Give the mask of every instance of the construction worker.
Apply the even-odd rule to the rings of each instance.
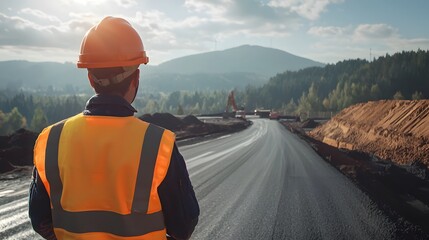
[[[136,111],[131,105],[137,93],[139,82],[139,65],[149,63],[141,40],[135,29],[123,18],[106,17],[87,32],[82,41],[79,59],[77,66],[81,68],[87,68],[89,81],[97,94],[87,101],[85,109],[82,113],[45,128],[38,137],[34,149],[34,161],[35,167],[30,191],[29,214],[34,230],[46,239],[167,239],[167,234],[174,239],[189,239],[198,221],[199,207],[188,174],[184,160],[175,143],[175,136],[173,132],[143,121],[133,116]]]

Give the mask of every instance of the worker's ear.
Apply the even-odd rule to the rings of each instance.
[[[132,99],[128,99],[132,101],[129,101],[130,105],[135,99],[136,98],[139,86],[139,69],[137,69],[131,82],[128,89],[128,93],[130,93],[130,90],[133,89],[135,90],[132,96]]]
[[[88,73],[88,77],[90,84],[92,87],[93,89],[95,85],[95,83],[93,77],[93,76],[89,71]]]
[[[133,79],[132,83],[136,89],[137,87],[138,89],[139,83],[140,73],[139,69],[137,69],[135,75],[134,79]]]

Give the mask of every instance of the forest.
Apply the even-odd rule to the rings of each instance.
[[[253,107],[265,106],[271,108],[288,112],[315,111],[329,111],[338,112],[344,108],[357,103],[385,99],[423,99],[429,97],[429,51],[416,51],[404,52],[383,56],[370,62],[361,59],[343,61],[320,68],[308,68],[298,71],[278,74],[270,79],[268,83],[260,88],[248,87],[243,94],[247,106]]]
[[[311,67],[296,71],[289,71],[272,76],[267,83],[260,87],[248,86],[242,91],[235,90],[237,105],[244,107],[248,113],[258,108],[277,110],[283,114],[293,114],[298,115],[302,113],[323,112],[335,113],[346,107],[358,103],[386,99],[425,99],[429,97],[429,51],[417,50],[419,51],[405,51],[391,55],[386,55],[370,61],[360,59],[346,60],[333,64],[329,64],[324,67]],[[45,94],[39,94],[22,91],[14,92],[5,89],[0,91],[0,135],[8,134],[22,126],[38,132],[47,125],[81,112],[90,96],[85,94],[77,95],[65,95],[55,96],[55,93]],[[220,113],[226,110],[227,97],[230,90],[192,92],[184,91],[177,91],[170,93],[140,93],[132,105],[139,111],[137,116],[145,113],[166,112],[179,115]]]

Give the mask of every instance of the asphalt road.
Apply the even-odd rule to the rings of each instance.
[[[186,159],[190,174],[201,208],[200,221],[191,239],[390,239],[395,238],[395,226],[376,206],[367,196],[343,175],[320,158],[307,143],[288,131],[276,121],[264,120],[255,120],[253,126],[241,132],[194,146],[182,147],[182,152]]]
[[[191,239],[344,239],[395,239],[395,225],[376,206],[367,196],[345,177],[319,157],[308,144],[286,130],[276,121],[256,119],[251,127],[241,132],[195,144],[181,147],[180,150],[185,157],[191,178],[200,204],[201,211],[200,220]],[[32,232],[27,215],[27,191],[29,182],[29,178],[18,178],[13,180],[0,181],[0,239],[40,239]]]

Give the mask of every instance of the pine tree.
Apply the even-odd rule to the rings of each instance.
[[[424,98],[423,94],[421,93],[423,92],[417,91],[413,93],[412,96],[412,100],[420,100]]]
[[[184,115],[184,111],[182,106],[179,104],[178,106],[177,115]]]
[[[402,91],[398,91],[394,94],[393,99],[398,100],[403,100],[404,98],[404,97],[401,92]]]
[[[0,110],[0,135],[4,135],[7,134],[6,130],[7,124],[6,126],[7,119],[7,115]]]
[[[8,134],[21,128],[27,127],[26,126],[26,119],[19,111],[17,107],[14,107],[10,113],[8,114],[6,124],[6,131]]]
[[[33,117],[31,123],[31,129],[37,132],[41,132],[41,130],[47,126],[48,126],[48,121],[46,116],[44,112],[41,108],[36,108],[34,112]]]

